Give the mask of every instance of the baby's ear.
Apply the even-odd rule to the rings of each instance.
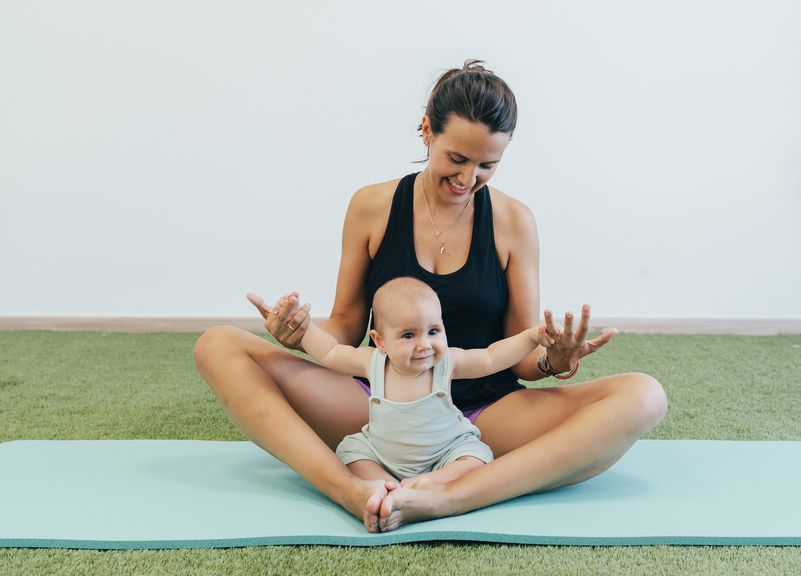
[[[375,343],[377,348],[384,354],[384,343],[383,339],[379,333],[374,329],[370,329],[370,336]]]

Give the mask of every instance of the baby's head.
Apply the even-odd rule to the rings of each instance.
[[[386,353],[396,369],[403,374],[415,375],[431,368],[441,360],[447,347],[447,341],[444,329],[439,299],[435,291],[425,283],[410,277],[400,277],[387,282],[376,291],[373,301],[373,313],[375,329],[371,331],[371,336],[380,350]]]

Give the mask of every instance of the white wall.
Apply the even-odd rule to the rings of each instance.
[[[350,194],[360,186],[413,172],[424,151],[415,131],[428,89],[441,70],[481,56],[515,89],[521,111],[517,132],[492,183],[532,206],[541,228],[543,304],[561,310],[589,301],[599,317],[801,317],[801,3],[791,1],[537,2],[302,2],[210,1],[4,0],[0,5],[0,315],[242,316],[252,314],[243,294],[252,289],[272,299],[285,290],[299,289],[321,315],[331,306],[339,254],[340,225]]]

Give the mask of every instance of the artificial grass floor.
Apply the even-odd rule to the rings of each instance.
[[[24,439],[117,439],[140,438],[242,440],[194,368],[191,349],[198,334],[143,334],[36,332],[0,332],[0,441]],[[669,547],[572,548],[439,543],[413,544],[367,549],[324,547],[272,547],[220,550],[121,551],[34,550],[0,549],[1,574],[313,574],[443,574],[471,572],[475,574],[799,574],[801,548]],[[646,371],[661,381],[671,402],[667,417],[647,438],[750,440],[801,440],[801,336],[746,337],[621,334],[606,348],[583,363],[577,382],[621,371]]]

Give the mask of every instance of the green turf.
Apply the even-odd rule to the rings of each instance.
[[[145,438],[241,440],[195,370],[191,357],[196,334],[135,334],[39,332],[0,332],[0,441],[23,439],[112,439]],[[326,547],[270,547],[223,550],[124,551],[97,552],[89,551],[0,549],[0,574],[393,574],[682,574],[797,574],[801,561],[801,548],[676,547],[564,548],[444,543],[431,545],[417,544],[361,549]],[[752,439],[801,440],[801,336],[766,337],[641,335],[621,334],[605,350],[584,362],[577,381],[631,369],[649,372],[662,382],[671,401],[667,417],[648,438]]]

